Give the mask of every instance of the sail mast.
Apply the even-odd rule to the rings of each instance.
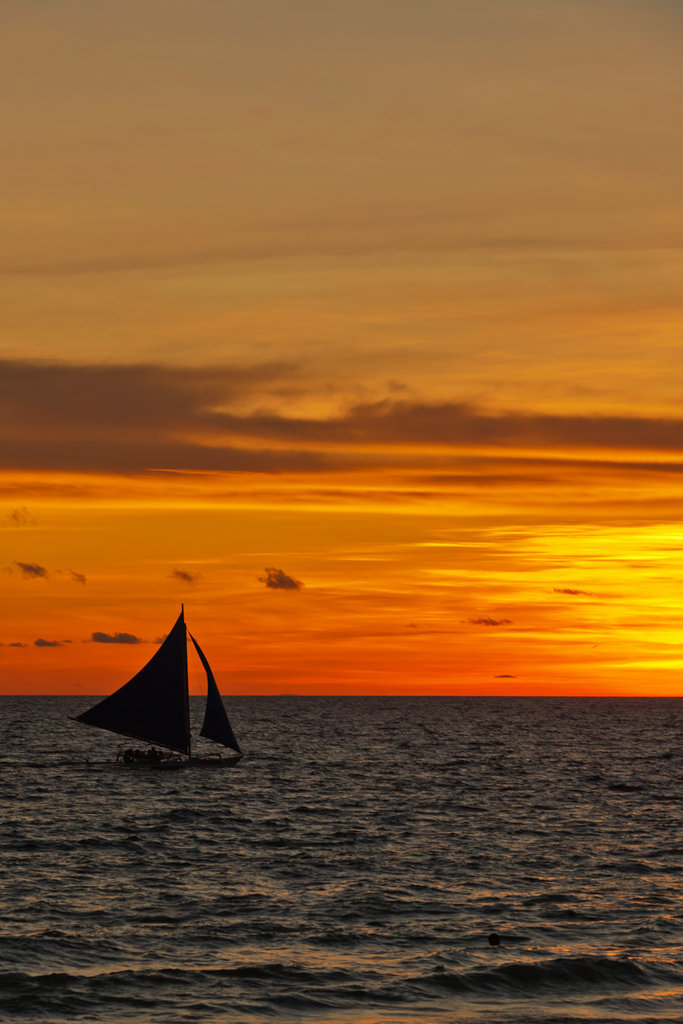
[[[185,684],[185,713],[187,726],[188,748],[188,757],[191,757],[191,729],[189,699],[189,677],[187,647],[187,627],[184,621],[184,604],[181,604],[181,617],[183,621],[183,633],[184,637],[183,650],[183,665]]]

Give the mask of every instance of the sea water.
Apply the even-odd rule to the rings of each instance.
[[[228,712],[247,755],[236,768],[168,771],[110,767],[119,744],[116,737],[68,720],[93,703],[86,698],[0,697],[0,1018],[11,1021],[161,1024],[253,1024],[264,1021],[357,1022],[677,1022],[683,1018],[683,701],[647,699],[310,698],[286,696],[232,698]]]

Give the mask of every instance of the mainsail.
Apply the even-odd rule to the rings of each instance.
[[[130,680],[111,695],[76,718],[81,722],[151,743],[157,743],[181,753],[190,754],[190,742],[187,655],[184,616],[183,611],[164,642],[148,663]]]
[[[191,755],[187,651],[187,633],[183,610],[164,642],[146,665],[130,680],[110,696],[76,718],[83,723],[147,742],[160,745],[183,754]],[[207,676],[207,703],[201,735],[241,753],[226,713],[212,672],[207,660],[195,639],[191,637]]]

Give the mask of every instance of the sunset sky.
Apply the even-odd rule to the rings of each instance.
[[[187,622],[209,656],[223,693],[602,694],[683,695],[683,132],[683,5],[677,0],[228,0],[27,0],[2,10],[0,330],[0,690],[9,693],[106,693],[137,671],[185,604]]]

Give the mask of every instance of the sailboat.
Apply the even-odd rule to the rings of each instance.
[[[198,643],[186,627],[182,605],[181,612],[171,631],[151,659],[135,676],[109,696],[75,718],[79,722],[165,748],[160,752],[155,746],[146,751],[131,749],[118,752],[117,762],[133,766],[182,767],[186,765],[227,766],[236,764],[243,755],[235,737],[211,668]],[[193,757],[192,752],[189,707],[187,637],[192,641],[206,674],[207,682],[207,701],[200,735],[234,751],[236,756]]]

